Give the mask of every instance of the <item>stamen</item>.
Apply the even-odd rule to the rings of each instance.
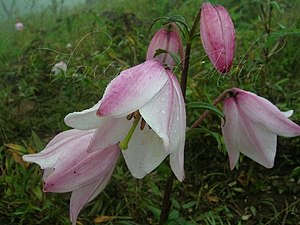
[[[140,115],[139,111],[135,111],[133,114],[133,115],[135,119],[140,117]]]
[[[137,126],[141,117],[139,113],[138,113],[137,117],[133,122],[132,126],[129,131],[127,135],[125,136],[124,140],[119,143],[119,146],[121,150],[125,150],[128,149],[128,145]]]
[[[140,126],[140,130],[143,130],[145,128],[146,122],[142,117],[141,125]]]
[[[131,120],[133,116],[133,113],[132,113],[128,115],[127,116],[127,120]]]

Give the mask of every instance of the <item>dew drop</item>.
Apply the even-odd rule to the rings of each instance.
[[[161,111],[162,114],[166,114],[166,112],[163,108]]]

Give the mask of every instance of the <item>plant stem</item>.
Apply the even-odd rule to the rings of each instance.
[[[184,65],[181,76],[181,89],[184,100],[185,100],[186,94],[187,81],[189,66],[190,55],[192,42],[196,31],[197,26],[199,22],[201,10],[201,6],[195,19],[191,31],[190,29],[189,35],[187,41],[185,52]],[[172,191],[173,184],[175,177],[172,173],[168,179],[165,187],[163,203],[160,218],[159,225],[162,225],[167,221],[169,214],[171,206],[171,202],[170,199]]]
[[[194,35],[195,35],[196,29],[200,19],[201,10],[201,6],[195,19],[191,30],[190,31],[187,42],[185,51],[184,60],[184,65],[181,76],[181,88],[183,96],[184,100],[186,96],[186,94],[187,80],[189,67],[189,63],[190,57],[191,47]]]
[[[165,187],[163,203],[161,212],[160,217],[159,225],[163,225],[168,218],[169,212],[170,212],[171,204],[170,198],[172,190],[172,188],[175,177],[172,173],[168,179]]]
[[[228,94],[233,92],[232,91],[231,89],[227,89],[224,91],[214,100],[213,105],[215,106],[220,102],[224,100],[228,95]],[[204,119],[209,113],[211,111],[207,110],[206,110],[190,128],[196,128]]]

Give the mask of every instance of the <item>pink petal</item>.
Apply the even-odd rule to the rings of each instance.
[[[96,113],[101,103],[101,101],[98,102],[98,103],[89,109],[84,110],[80,112],[74,112],[67,115],[64,120],[67,125],[73,128],[80,130],[88,130],[97,128],[100,126],[102,121],[101,118],[97,117]]]
[[[202,42],[205,51],[213,64],[220,73],[225,73],[229,71],[232,65],[234,55],[235,41],[235,33],[233,23],[231,19],[229,14],[225,8],[221,6],[214,6],[207,2],[202,4],[201,16],[200,23],[200,30]]]
[[[75,190],[72,193],[70,201],[70,221],[71,219],[73,225],[75,225],[78,215],[81,210],[86,204],[94,199],[106,186],[114,170],[116,162],[113,166],[112,164],[111,167],[109,171],[107,171],[107,174],[103,174],[103,176],[99,176],[97,180],[92,183],[88,185]]]
[[[170,27],[161,29],[155,33],[155,34],[150,43],[148,48],[146,60],[150,60],[153,59],[155,54],[158,49],[162,49],[176,54],[180,54],[181,59],[183,59],[183,48],[180,35],[175,24],[170,24]],[[165,64],[171,67],[175,65],[175,63],[173,59],[169,53],[163,53],[156,56],[155,59],[157,59],[161,64]]]
[[[59,158],[63,153],[66,149],[68,152],[67,146],[71,145],[76,140],[83,135],[92,135],[94,131],[92,130],[88,132],[84,131],[72,130],[68,130],[57,135],[50,141],[43,151],[40,152],[35,154],[24,155],[23,158],[24,161],[31,162],[39,164],[42,169],[55,167],[54,166]]]
[[[134,132],[132,138],[129,143],[128,149],[122,151],[124,157],[128,168],[133,176],[136,178],[142,178],[146,175],[152,171],[164,160],[167,155],[163,147],[163,142],[152,129],[150,129],[146,126],[142,131],[137,128]]]
[[[226,120],[225,124],[222,130],[224,137],[225,143],[228,149],[230,160],[230,165],[232,170],[238,159],[238,151],[244,154],[267,168],[273,167],[276,150],[276,135],[261,124],[257,123],[253,123],[244,112],[239,104],[232,98],[230,98],[225,101],[224,106],[224,112]]]
[[[144,63],[121,72],[121,74],[114,79],[107,87],[103,96],[102,101],[97,113],[100,116],[123,117],[137,110],[149,101],[160,92],[168,80],[168,76],[163,66],[159,62],[151,60]]]
[[[87,147],[92,136],[84,137],[79,138],[77,143],[74,143],[68,147],[74,151],[70,154],[69,152],[64,152],[55,166],[53,172],[47,178],[44,188],[45,191],[50,192],[69,192],[90,184],[99,179],[99,177],[105,177],[106,175],[114,166],[120,154],[118,145],[113,145],[101,151],[97,151],[92,153],[87,153]],[[79,145],[80,143],[80,147],[76,147]]]
[[[259,123],[261,124],[274,133],[278,135],[288,137],[292,137],[300,135],[300,126],[288,119],[286,115],[282,112],[274,105],[266,99],[256,95],[256,94],[249,92],[236,88],[232,89],[236,92],[236,97],[235,95],[236,100],[240,106],[241,109],[250,120],[254,123]],[[288,113],[289,115],[292,113]]]

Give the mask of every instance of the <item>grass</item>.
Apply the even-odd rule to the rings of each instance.
[[[1,77],[0,99],[2,107],[0,109],[0,224],[70,224],[68,217],[69,194],[42,193],[41,172],[37,165],[28,164],[22,161],[21,155],[40,151],[54,135],[69,128],[62,121],[67,113],[84,109],[92,105],[100,99],[107,83],[122,70],[144,61],[148,44],[159,24],[157,24],[149,31],[150,24],[158,17],[174,15],[184,15],[190,27],[200,4],[200,1],[138,1],[104,0],[90,8],[82,7],[65,11],[63,16],[53,16],[50,11],[22,18],[26,28],[23,33],[13,30],[14,20],[1,23],[0,43]],[[172,197],[171,213],[167,224],[212,224],[300,224],[300,192],[299,185],[300,179],[299,160],[300,138],[285,139],[279,138],[275,165],[273,169],[266,169],[245,157],[241,157],[237,170],[229,171],[227,155],[220,131],[220,118],[214,114],[210,114],[201,125],[201,129],[186,140],[186,178],[183,183],[175,182]],[[236,86],[255,92],[269,99],[282,110],[295,109],[293,121],[300,123],[299,66],[300,55],[298,51],[300,17],[298,13],[300,5],[298,1],[272,1],[270,32],[264,27],[268,20],[263,18],[261,7],[267,12],[271,5],[264,1],[228,1],[219,1],[229,9],[236,26],[237,43],[235,65],[230,74],[224,77],[217,74],[204,54],[200,40],[194,42],[193,46],[188,84],[187,103],[195,101],[212,102],[223,89]],[[102,224],[158,224],[159,217],[165,183],[170,171],[166,162],[143,180],[133,179],[121,159],[108,186],[95,200],[88,204],[79,216],[78,224],[93,224],[108,220]],[[55,75],[50,73],[52,65],[62,60],[69,61],[67,74]],[[192,124],[203,111],[197,109],[188,110],[188,125]],[[69,43],[73,46],[70,50],[65,46]]]

